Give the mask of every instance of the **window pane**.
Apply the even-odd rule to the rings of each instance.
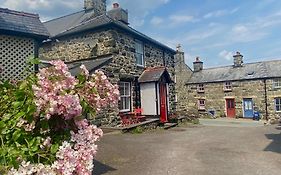
[[[120,96],[124,95],[125,91],[124,93],[124,87],[125,89],[124,85],[125,84],[121,82],[119,85]]]
[[[126,97],[125,100],[125,105],[126,109],[130,109],[130,97]]]
[[[129,83],[125,83],[125,88],[124,92],[125,90],[124,95],[129,96],[130,94],[130,84]]]
[[[276,98],[275,101],[275,105],[276,111],[281,111],[281,98]]]
[[[136,53],[136,63],[139,65],[143,65],[143,55],[139,53]]]

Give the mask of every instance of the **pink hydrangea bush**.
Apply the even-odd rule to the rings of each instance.
[[[70,175],[74,174],[81,175],[90,175],[93,170],[93,160],[97,150],[96,142],[101,138],[103,134],[102,130],[91,124],[85,117],[88,113],[95,114],[108,107],[116,108],[119,100],[119,91],[117,85],[112,85],[104,73],[98,70],[91,76],[85,66],[81,65],[81,74],[76,78],[70,74],[67,66],[61,61],[51,61],[51,67],[42,69],[36,76],[36,83],[32,85],[33,96],[33,100],[36,107],[31,122],[24,118],[18,118],[16,126],[23,131],[37,136],[39,145],[39,152],[45,155],[53,156],[54,160],[50,162],[48,156],[41,159],[38,156],[38,160],[42,160],[43,162],[30,163],[30,160],[19,158],[18,161],[21,162],[18,168],[12,168],[8,174],[18,174],[22,175],[31,174],[49,174]]]

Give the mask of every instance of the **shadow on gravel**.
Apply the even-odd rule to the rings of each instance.
[[[263,150],[265,151],[269,151],[279,153],[281,154],[281,133],[277,134],[265,134],[265,136],[269,139],[273,141]]]
[[[100,162],[96,160],[94,160],[94,165],[93,174],[91,175],[101,175],[106,173],[110,171],[114,171],[118,169],[116,169],[111,167]]]

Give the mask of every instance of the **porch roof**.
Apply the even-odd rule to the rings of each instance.
[[[164,76],[166,80],[167,83],[171,83],[172,81],[170,75],[165,67],[155,67],[153,68],[147,68],[141,75],[138,80],[140,84],[141,83],[156,82],[157,82]]]
[[[85,67],[89,70],[90,74],[94,73],[94,71],[99,69],[104,66],[110,63],[113,57],[113,55],[109,55],[101,57],[100,57],[88,59],[86,60],[81,60],[72,62],[68,62],[66,63],[68,67],[70,72],[73,76],[77,76],[81,71],[80,67],[81,65],[85,65]],[[39,65],[39,68],[43,68],[51,66],[50,65],[48,61],[41,60],[42,62],[43,63]]]

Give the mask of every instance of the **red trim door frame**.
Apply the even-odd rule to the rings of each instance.
[[[160,119],[161,123],[164,123],[168,121],[168,117],[167,110],[168,112],[167,103],[167,94],[166,83],[161,83],[159,84],[160,94],[159,92],[160,96]]]
[[[226,99],[226,113],[227,117],[234,118],[235,118],[236,114],[235,107],[235,99]]]

